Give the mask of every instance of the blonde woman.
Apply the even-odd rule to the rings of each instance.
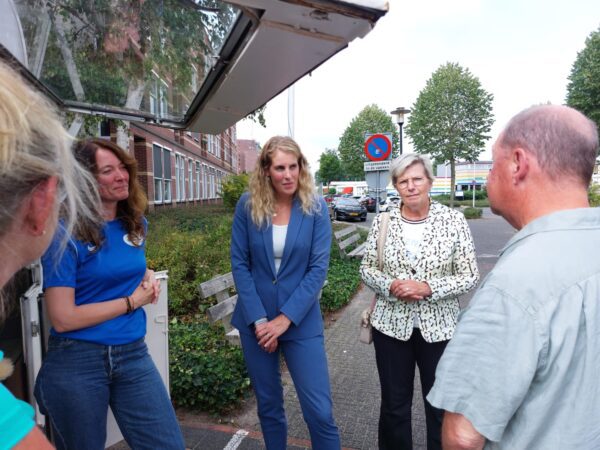
[[[325,280],[329,262],[331,228],[325,201],[317,197],[307,161],[295,141],[287,137],[272,137],[264,146],[251,179],[248,193],[244,194],[237,205],[233,225],[231,251],[232,269],[238,294],[238,300],[231,323],[240,331],[243,353],[257,399],[259,416],[266,446],[270,450],[282,450],[286,448],[287,430],[279,365],[281,352],[293,379],[314,449],[336,450],[340,448],[339,433],[333,417],[330,387],[318,294]]]
[[[87,206],[97,204],[97,194],[93,186],[93,181],[74,159],[70,149],[70,139],[62,127],[57,114],[47,101],[28,86],[15,71],[0,62],[0,289],[4,286],[19,269],[35,260],[44,252],[50,243],[55,231],[60,210],[63,220],[63,226],[69,233],[78,221],[93,222],[99,216]],[[36,427],[33,419],[34,411],[30,405],[14,398],[11,393],[0,384],[0,449],[33,449],[40,450],[52,448],[41,431]],[[5,316],[5,299],[0,293],[0,323]],[[4,356],[0,350],[0,361]]]

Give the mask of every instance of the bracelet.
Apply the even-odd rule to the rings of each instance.
[[[130,296],[127,296],[124,298],[127,306],[127,314],[129,314],[133,312],[132,302]]]

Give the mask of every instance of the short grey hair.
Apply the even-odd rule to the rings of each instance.
[[[598,134],[596,124],[574,109],[566,106],[550,105],[537,105],[529,108],[519,113],[511,119],[498,139],[499,146],[508,149],[521,147],[535,156],[542,169],[551,179],[556,180],[569,176],[576,178],[586,186],[590,183],[598,151]]]
[[[435,178],[433,172],[432,164],[430,158],[426,155],[414,153],[407,153],[397,158],[392,161],[390,170],[392,178],[392,182],[395,186],[398,178],[411,166],[415,164],[420,164],[424,167],[425,173],[428,179],[433,182]]]

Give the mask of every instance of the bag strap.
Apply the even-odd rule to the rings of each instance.
[[[379,229],[379,233],[377,243],[378,267],[380,271],[383,269],[383,250],[385,245],[390,215],[389,217],[389,212],[384,212],[381,216],[381,220]]]

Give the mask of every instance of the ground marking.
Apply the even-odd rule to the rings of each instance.
[[[238,430],[233,436],[224,448],[224,450],[233,450],[237,449],[246,436],[250,433],[249,432],[245,430]]]

